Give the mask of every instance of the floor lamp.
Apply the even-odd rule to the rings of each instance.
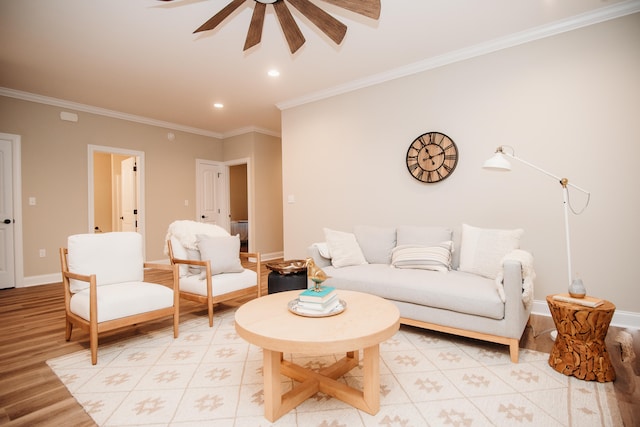
[[[585,292],[581,279],[574,280],[572,274],[569,225],[568,214],[569,207],[573,213],[577,215],[583,212],[588,205],[590,197],[589,192],[569,182],[568,178],[560,178],[516,156],[512,147],[504,145],[497,148],[495,154],[483,164],[483,168],[501,171],[511,171],[511,165],[506,157],[514,159],[558,181],[562,188],[564,214],[568,275],[568,288],[571,296],[578,297],[585,297]],[[583,209],[579,212],[574,211],[569,202],[568,186],[574,188],[586,194],[588,198]],[[505,151],[507,148],[510,152]]]

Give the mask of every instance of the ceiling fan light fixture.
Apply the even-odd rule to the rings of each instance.
[[[347,26],[319,7],[310,0],[263,0],[254,0],[254,6],[251,21],[243,50],[245,51],[259,44],[261,40],[266,8],[268,4],[272,5],[292,54],[293,54],[305,43],[305,39],[287,5],[288,2],[318,28],[337,45],[341,43],[347,31]],[[338,7],[375,19],[379,19],[381,7],[381,0],[323,0]],[[240,7],[246,4],[246,0],[232,0],[226,6],[195,30],[193,34],[205,31],[213,30]]]
[[[272,69],[267,72],[267,74],[271,77],[276,77],[280,76],[280,72],[279,71],[275,69]]]
[[[220,103],[215,103],[214,102],[213,107],[217,109],[221,109],[224,108],[224,104]]]

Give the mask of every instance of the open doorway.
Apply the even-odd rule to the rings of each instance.
[[[233,235],[238,234],[240,237],[241,247],[241,251],[247,252],[249,245],[249,238],[248,227],[249,223],[248,204],[248,191],[247,164],[229,165],[229,194],[231,234]]]
[[[144,208],[143,204],[144,196],[143,176],[144,172],[144,153],[128,150],[107,147],[89,146],[89,232],[135,231],[144,235]]]

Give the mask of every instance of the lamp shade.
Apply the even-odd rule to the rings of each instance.
[[[502,171],[511,171],[511,165],[509,161],[505,157],[502,153],[496,152],[493,156],[484,162],[483,168]]]

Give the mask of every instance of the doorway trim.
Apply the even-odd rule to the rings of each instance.
[[[14,279],[16,288],[24,287],[24,272],[23,243],[22,208],[21,153],[21,136],[14,134],[0,133],[1,138],[11,141],[12,151],[12,183],[13,213],[14,225],[13,229],[14,235]]]
[[[129,156],[133,156],[138,158],[138,197],[139,204],[138,209],[138,232],[143,236],[143,240],[146,239],[145,204],[145,185],[144,152],[126,149],[105,146],[91,145],[88,145],[88,233],[93,233],[95,225],[94,212],[94,152],[101,152]]]

